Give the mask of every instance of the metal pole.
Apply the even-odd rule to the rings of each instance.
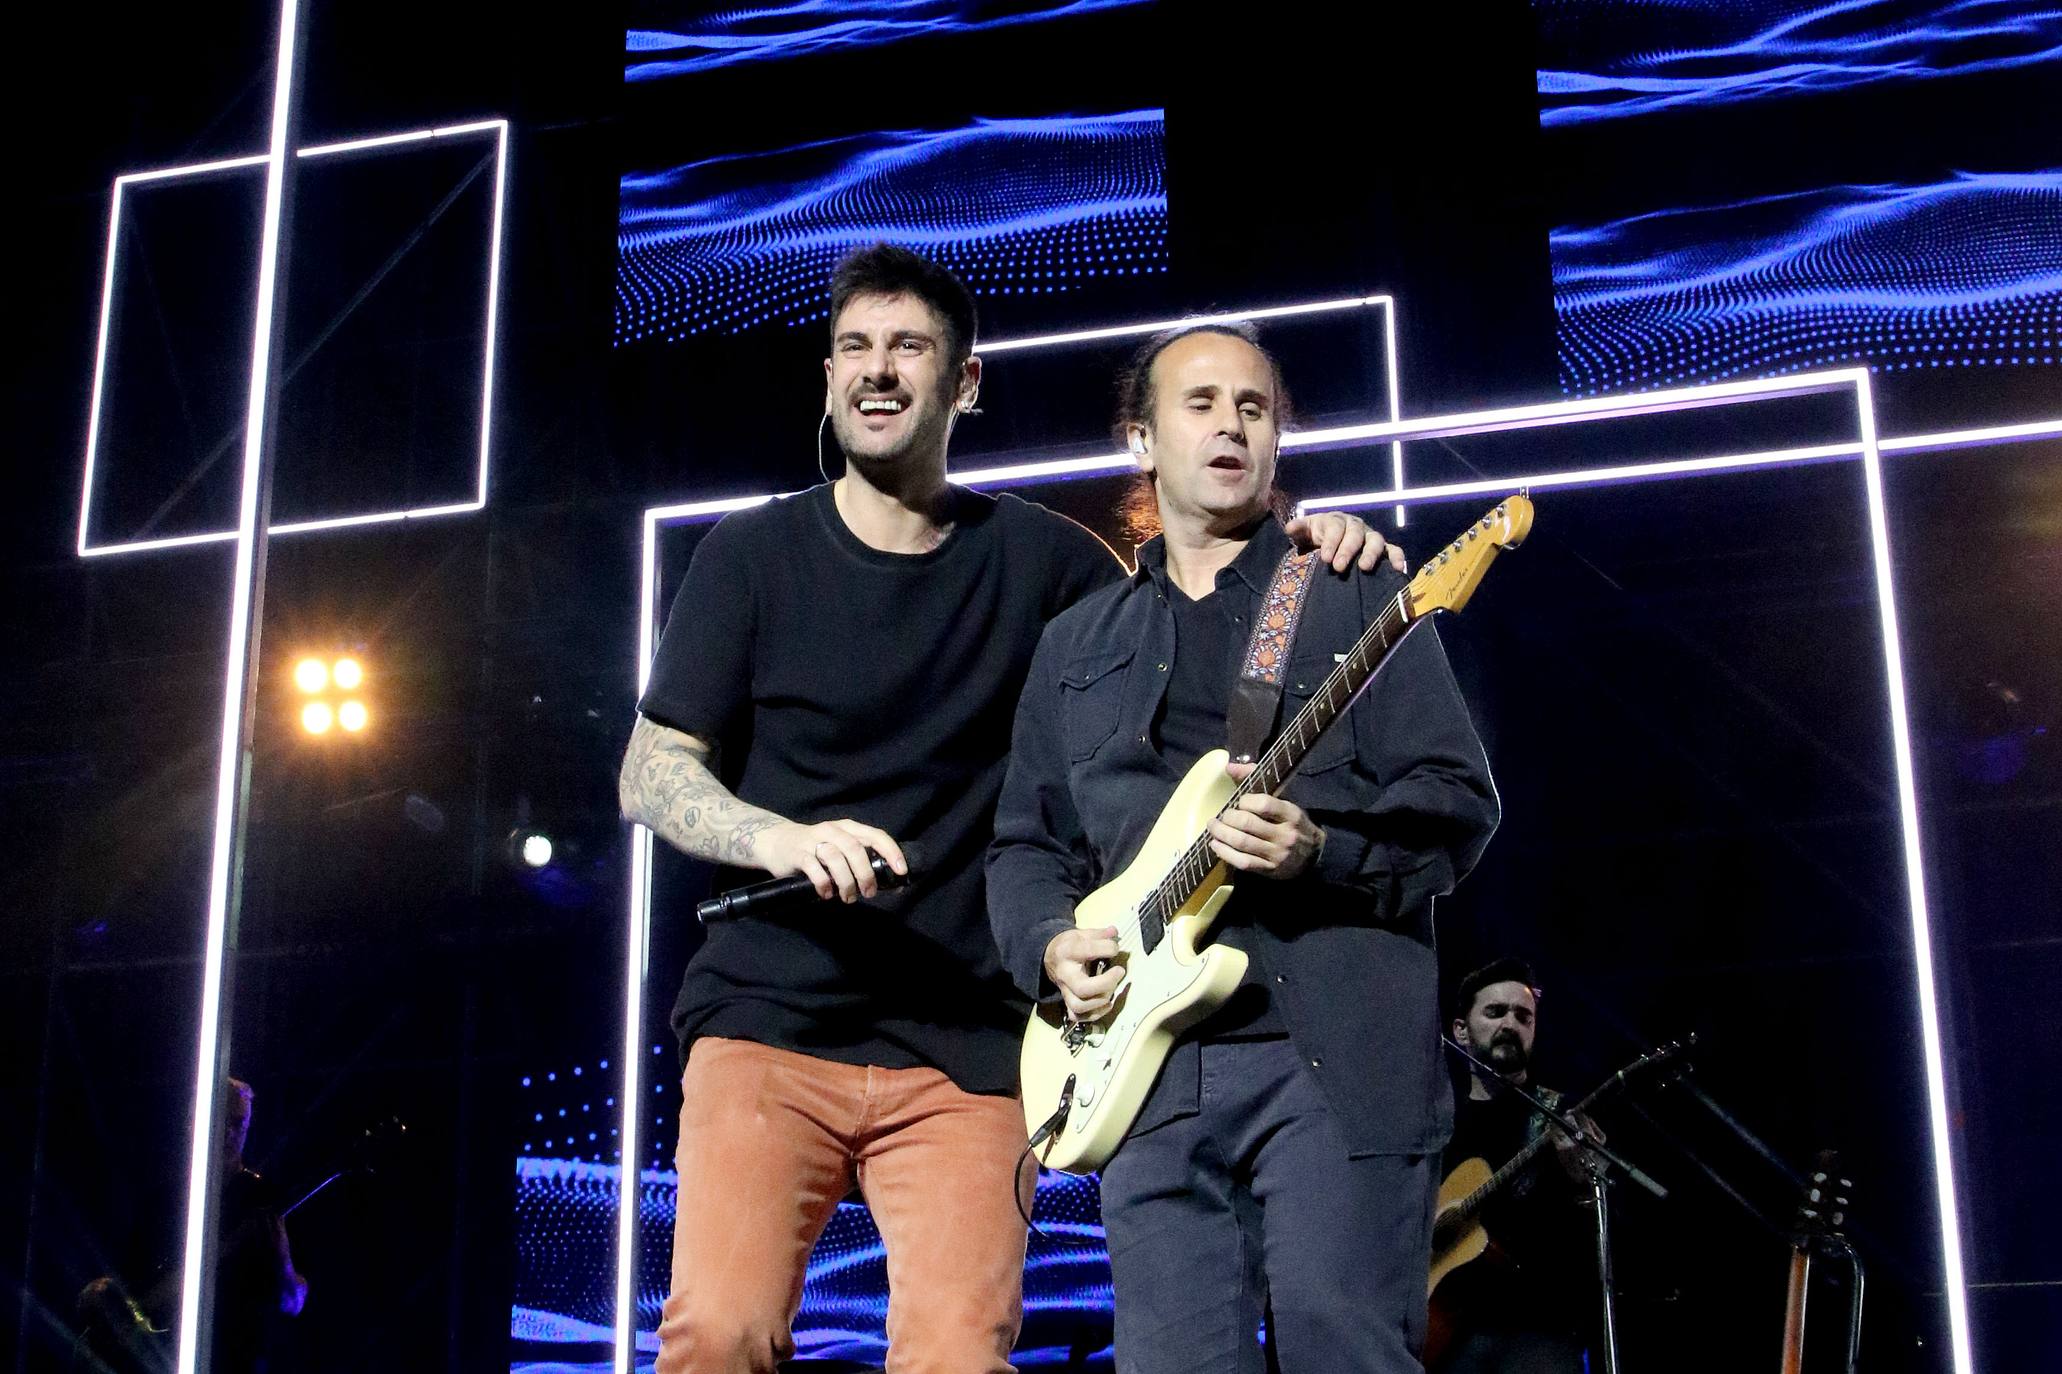
[[[1592,1208],[1594,1212],[1598,1277],[1600,1294],[1599,1363],[1600,1374],[1617,1374],[1618,1368],[1613,1267],[1609,1225],[1608,1189],[1609,1181],[1601,1169],[1592,1164],[1589,1171]]]

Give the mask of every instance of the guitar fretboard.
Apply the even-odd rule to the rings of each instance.
[[[1489,1178],[1451,1207],[1441,1211],[1438,1224],[1441,1235],[1448,1234],[1468,1223],[1484,1204],[1536,1158],[1553,1141],[1550,1131],[1543,1131],[1515,1154]],[[1636,1075],[1667,1064],[1684,1052],[1681,1044],[1671,1044],[1648,1054],[1612,1075],[1573,1105],[1557,1108],[1566,1116],[1580,1116],[1610,1092],[1625,1085]],[[1693,1035],[1688,1043],[1696,1043]]]
[[[1270,745],[1218,814],[1249,794],[1277,795],[1321,736],[1365,689],[1382,662],[1418,619],[1409,612],[1407,589],[1394,597]],[[1205,834],[1197,836],[1139,908],[1140,943],[1148,954],[1164,936],[1165,925],[1207,881],[1219,862]]]

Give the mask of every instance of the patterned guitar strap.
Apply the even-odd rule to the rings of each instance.
[[[1234,685],[1227,721],[1227,749],[1234,762],[1254,762],[1265,747],[1280,700],[1284,673],[1316,563],[1315,551],[1300,553],[1291,550],[1279,563],[1255,620],[1238,681]]]

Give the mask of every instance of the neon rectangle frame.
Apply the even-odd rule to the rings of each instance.
[[[619,1201],[614,1374],[630,1374],[635,1348],[634,1313],[637,1160],[645,985],[649,970],[651,831],[633,824],[627,950],[623,1103],[620,1145],[622,1190]],[[1400,421],[1401,397],[1397,363],[1396,304],[1393,295],[1375,294],[980,342],[974,351],[983,356],[1148,335],[1175,327],[1284,318],[1355,309],[1379,308],[1383,311],[1387,407],[1392,423]],[[708,520],[773,499],[775,492],[757,495],[661,505],[643,511],[637,687],[640,699],[646,687],[656,640],[657,542],[660,525]],[[1128,452],[998,464],[949,474],[948,479],[977,489],[1057,477],[1078,477],[1126,471],[1134,464]],[[1404,478],[1401,440],[1390,443],[1393,480],[1401,488]],[[1294,434],[1283,437],[1283,448],[1299,446]]]
[[[1948,1109],[1948,1097],[1888,519],[1881,470],[1883,453],[1929,451],[2042,438],[2062,431],[2062,423],[2044,422],[1881,441],[1876,431],[1871,373],[1862,367],[1763,379],[1331,428],[1286,436],[1283,447],[1322,450],[1406,441],[1560,426],[1846,391],[1855,397],[1859,440],[1753,453],[1651,462],[1407,488],[1399,477],[1392,489],[1307,499],[1300,506],[1307,511],[1367,505],[1460,499],[1467,496],[1660,480],[1814,463],[1860,461],[1883,647],[1908,906],[1911,924],[1953,1374],[1974,1374]],[[635,1240],[637,1221],[635,1132],[644,990],[649,971],[651,831],[632,826],[629,951],[626,975],[625,1108],[619,1213],[615,1371],[628,1374],[634,1357]],[[645,511],[637,678],[640,697],[647,683],[656,636],[656,544],[660,524],[706,520],[773,499],[767,494],[654,507]],[[971,487],[1123,470],[1131,464],[1126,454],[1007,465],[952,474]]]
[[[496,140],[496,165],[487,260],[479,448],[475,497],[468,501],[270,525],[269,536],[467,513],[485,507],[490,467],[492,409],[509,132],[509,121],[503,118],[388,134],[299,148],[297,158],[310,159],[379,150],[492,132]],[[114,178],[89,414],[76,551],[83,558],[230,542],[238,537],[236,529],[100,544],[88,543],[118,258],[121,219],[125,187],[261,167],[270,161],[263,154],[122,174]]]

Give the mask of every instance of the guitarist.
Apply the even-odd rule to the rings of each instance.
[[[203,1318],[211,1323],[213,1374],[257,1374],[270,1367],[280,1341],[280,1318],[299,1316],[307,1300],[308,1284],[295,1268],[283,1216],[267,1182],[243,1160],[256,1096],[250,1084],[233,1077],[224,1080],[216,1181],[220,1192],[219,1236],[213,1309]],[[110,1275],[88,1283],[77,1299],[82,1328],[76,1368],[110,1369],[119,1374],[149,1374],[172,1367],[174,1353],[167,1323],[178,1307],[180,1270],[175,1269],[135,1299]]]
[[[1247,1374],[1274,1357],[1289,1374],[1417,1370],[1436,1167],[1452,1108],[1441,1066],[1431,906],[1479,857],[1499,814],[1485,759],[1436,637],[1421,627],[1397,648],[1365,696],[1320,739],[1281,799],[1254,794],[1212,828],[1212,849],[1239,884],[1218,931],[1252,957],[1244,986],[1177,1044],[1127,1140],[1102,1172],[1103,1206],[1114,1278],[1116,1361],[1122,1374]],[[1139,548],[1137,572],[1061,614],[1045,631],[1020,703],[988,871],[990,915],[1006,967],[1026,993],[1094,1018],[1124,994],[1113,931],[1076,928],[1074,904],[1131,860],[1184,771],[1226,740],[1227,715],[1249,635],[1289,541],[1274,514],[1274,476],[1287,400],[1276,365],[1247,329],[1208,324],[1161,335],[1141,350],[1121,391],[1119,432],[1151,486],[1163,533]],[[1397,572],[1314,573],[1289,655],[1279,720],[1287,717],[1402,584]]]
[[[1537,1159],[1484,1206],[1481,1220],[1491,1239],[1492,1251],[1446,1276],[1432,1299],[1435,1325],[1453,1327],[1432,1367],[1439,1374],[1578,1374],[1583,1367],[1583,1346],[1597,1303],[1591,1218],[1581,1210],[1590,1177],[1583,1147],[1546,1122],[1515,1093],[1501,1092],[1471,1067],[1457,1105],[1454,1135],[1444,1155],[1448,1173],[1467,1159],[1482,1159],[1494,1170],[1544,1133],[1551,1135],[1553,1163]],[[1537,1027],[1538,993],[1530,965],[1505,957],[1467,974],[1455,989],[1450,1034],[1505,1081],[1527,1086],[1551,1106],[1560,1107],[1559,1094],[1531,1083],[1531,1064]],[[1605,1135],[1584,1116],[1576,1122],[1601,1144]]]

